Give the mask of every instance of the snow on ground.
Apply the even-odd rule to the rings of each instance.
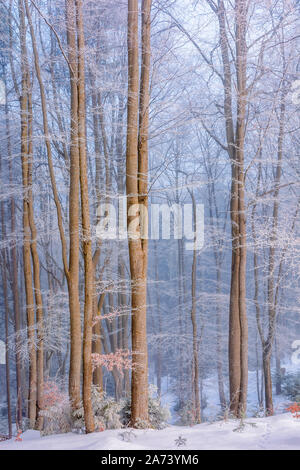
[[[124,442],[120,434],[124,431],[120,430],[108,431],[86,435],[72,434],[72,433],[54,436],[43,437],[36,431],[27,431],[22,436],[22,443],[12,440],[0,443],[0,450],[177,450],[175,441],[180,436],[186,440],[186,446],[180,449],[193,450],[300,450],[300,420],[295,419],[288,413],[268,418],[252,418],[245,421],[246,425],[242,432],[233,431],[240,425],[238,420],[220,421],[212,424],[206,423],[192,427],[183,427],[171,426],[161,431],[151,430],[144,430],[134,431],[135,437],[129,442]]]
[[[40,437],[40,433],[36,431],[28,431],[23,434],[21,443],[14,440],[0,442],[0,450],[112,450],[177,450],[175,442],[181,435],[186,441],[186,446],[181,449],[190,450],[207,450],[211,449],[226,450],[300,450],[300,421],[292,417],[290,413],[284,413],[290,403],[286,396],[274,396],[274,404],[276,416],[268,418],[255,416],[259,416],[258,411],[256,383],[256,375],[255,371],[249,371],[248,408],[248,417],[245,422],[247,423],[242,432],[235,431],[239,425],[239,421],[235,420],[223,421],[215,421],[220,412],[217,377],[212,375],[204,380],[203,390],[207,403],[204,413],[205,423],[192,427],[177,426],[178,416],[174,409],[177,399],[166,376],[162,381],[162,406],[169,405],[171,413],[170,426],[163,430],[145,430],[134,431],[135,437],[129,442],[124,442],[121,435],[125,430],[114,430],[88,435],[83,435],[72,433],[46,437]],[[293,366],[289,363],[285,369],[289,371],[293,370]],[[298,365],[296,371],[300,370]]]
[[[216,421],[221,412],[218,388],[218,379],[216,374],[213,374],[203,380],[203,395],[207,404],[204,410],[204,421]],[[179,418],[178,414],[174,411],[177,401],[176,395],[172,389],[171,381],[166,377],[162,377],[162,392],[161,401],[163,406],[169,406],[171,414],[170,424],[177,425]],[[261,411],[259,409],[257,394],[257,384],[256,371],[251,371],[250,369],[248,379],[247,413],[249,417],[261,415]],[[291,403],[287,397],[283,395],[276,395],[274,390],[273,398],[275,414],[282,414]],[[281,366],[285,368],[287,373],[299,373],[299,365],[297,364],[287,363]],[[228,384],[225,380],[225,393],[228,398],[229,395]],[[273,369],[272,373],[274,376],[275,372]]]
[[[204,411],[204,416],[207,421],[215,420],[220,413],[219,397],[217,377],[213,375],[204,380],[204,385],[203,389],[205,397],[207,401],[207,406]],[[248,385],[247,406],[247,412],[248,416],[256,416],[259,412],[259,407],[257,395],[256,372],[254,371],[249,371],[248,379],[249,381]],[[275,414],[284,412],[291,402],[286,396],[281,395],[277,395],[274,393],[273,397]],[[229,395],[228,387],[225,387],[226,396]]]

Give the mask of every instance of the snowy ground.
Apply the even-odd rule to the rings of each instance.
[[[142,431],[134,431],[135,437],[129,442],[123,442],[121,434],[124,430],[107,431],[90,435],[66,434],[41,438],[38,431],[27,431],[22,436],[22,441],[18,442],[14,439],[10,441],[0,442],[0,450],[96,450],[177,450],[175,442],[181,435],[186,441],[186,446],[182,449],[191,450],[207,450],[211,449],[242,450],[300,450],[300,420],[294,419],[291,414],[284,412],[290,403],[286,396],[274,396],[274,403],[276,416],[269,418],[259,417],[258,410],[255,372],[249,371],[248,410],[248,416],[245,427],[242,432],[235,431],[239,425],[239,421],[215,421],[220,412],[217,379],[214,375],[204,380],[204,394],[207,400],[207,406],[204,411],[204,417],[207,422],[198,426],[190,427],[177,426],[178,416],[173,409],[176,403],[176,397],[165,376],[162,385],[163,392],[162,397],[162,405],[169,405],[172,415],[169,427],[161,431],[150,430]],[[288,364],[285,369],[292,371],[295,366]],[[300,366],[296,366],[297,372]]]
[[[87,435],[69,434],[45,437],[41,438],[38,431],[28,431],[23,434],[21,443],[13,440],[0,443],[0,450],[173,450],[177,449],[175,442],[181,435],[186,441],[186,446],[181,448],[188,450],[294,450],[300,450],[300,421],[293,418],[290,413],[280,415],[268,418],[255,418],[247,419],[245,429],[241,432],[233,432],[239,425],[238,421],[219,422],[211,424],[205,423],[191,428],[172,426],[160,431],[148,430],[134,431],[135,437],[128,443],[123,441],[119,430],[109,431]]]
[[[206,408],[204,410],[203,420],[213,422],[217,420],[221,412],[218,388],[218,380],[216,375],[212,375],[205,379],[203,385],[203,394],[207,404]],[[261,415],[259,408],[257,395],[256,372],[254,371],[249,371],[248,381],[247,411],[248,417],[251,417]],[[163,406],[168,406],[170,410],[171,414],[170,424],[174,425],[178,424],[178,416],[174,409],[176,405],[177,399],[176,395],[171,391],[171,387],[165,376],[162,381],[162,395],[161,399]],[[275,414],[282,414],[291,403],[287,397],[282,395],[275,395],[275,392],[273,396]],[[284,366],[287,372],[299,372],[299,365],[297,366],[290,364]],[[228,384],[225,382],[225,391],[227,397],[229,395]]]

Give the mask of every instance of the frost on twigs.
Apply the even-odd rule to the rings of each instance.
[[[242,433],[245,429],[248,426],[254,428],[258,427],[257,426],[256,423],[250,423],[245,421],[244,417],[243,416],[240,420],[240,423],[238,427],[234,429],[233,428],[233,432],[235,432]]]
[[[168,408],[162,406],[159,399],[156,395],[157,389],[154,385],[150,385],[149,388],[148,411],[149,419],[148,423],[143,420],[137,420],[135,424],[136,428],[141,429],[145,429],[149,428],[161,430],[167,427],[169,418],[170,420],[170,412]],[[122,410],[122,424],[127,427],[131,420],[131,398],[129,397],[124,403]]]
[[[129,429],[131,430],[127,430],[119,434],[119,435],[124,442],[132,442],[133,439],[137,437],[135,433],[134,435],[133,429]]]
[[[44,389],[42,405],[42,409],[39,415],[44,417],[44,430],[40,433],[44,436],[49,435],[67,433],[72,431],[71,408],[67,394],[63,392],[58,384],[55,381],[49,380],[44,383]]]
[[[187,439],[183,438],[181,435],[175,440],[175,444],[177,448],[183,447],[186,446],[187,442]]]
[[[115,368],[122,374],[124,370],[128,370],[132,368],[132,364],[131,353],[129,350],[118,350],[114,353],[106,354],[99,354],[93,353],[92,356],[93,371],[98,367],[104,366],[108,371],[112,371]]]
[[[179,423],[184,426],[194,426],[196,423],[196,414],[194,404],[192,400],[188,400],[187,402],[178,409],[177,408],[177,412],[180,418]]]
[[[92,403],[94,419],[95,423],[95,427],[98,432],[111,429],[118,429],[122,427],[120,416],[122,406],[122,402],[116,402],[112,397],[107,397],[105,393],[100,391],[99,387],[93,386],[92,389]],[[84,410],[82,402],[80,408],[74,411],[72,415],[74,428],[79,432],[83,432],[85,427],[84,418]]]
[[[29,328],[22,328],[16,333],[11,334],[8,339],[9,349],[13,352],[18,354],[23,365],[28,364],[29,360],[29,351],[31,347],[38,351],[40,347],[40,343],[37,332],[41,330],[43,337],[43,350],[49,354],[66,354],[66,346],[69,341],[68,306],[68,295],[64,292],[60,291],[55,294],[50,291],[46,290],[41,292],[48,315],[44,317],[43,325],[36,323]]]

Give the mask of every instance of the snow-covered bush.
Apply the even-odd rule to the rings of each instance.
[[[119,434],[119,435],[124,442],[130,442],[137,437],[135,433],[134,434],[133,429],[129,429],[131,430],[126,430],[123,432]]]
[[[72,428],[71,409],[67,394],[61,391],[59,385],[55,382],[50,380],[45,382],[44,386],[43,401],[43,408],[40,412],[40,416],[44,416],[44,426],[41,434],[44,436],[49,435],[66,433],[71,432]]]
[[[150,427],[154,429],[164,429],[167,425],[168,421],[170,418],[170,412],[168,408],[162,406],[159,399],[156,395],[157,390],[155,386],[151,385],[149,387],[148,414],[149,412],[149,423],[141,420],[136,425],[137,428],[143,429]],[[129,426],[131,417],[131,398],[127,398],[123,403],[123,406],[121,412],[121,419],[124,426]]]
[[[195,413],[193,401],[189,400],[186,403],[179,408],[175,409],[180,417],[179,424],[185,426],[193,426],[195,423]]]
[[[282,379],[282,390],[284,395],[285,395],[292,400],[298,402],[300,402],[300,372],[297,372],[293,373],[287,373]]]
[[[187,439],[182,437],[180,434],[179,437],[175,440],[175,444],[177,447],[178,448],[186,446],[187,442]]]
[[[45,418],[43,435],[47,435],[65,433],[70,432],[74,429],[80,432],[84,432],[85,427],[83,402],[76,411],[72,411],[70,405],[67,395],[61,392],[57,384],[50,382],[46,384],[43,404],[44,407],[40,414]],[[131,412],[131,400],[129,399],[118,402],[111,397],[107,397],[105,393],[100,391],[98,387],[92,386],[92,405],[96,431],[102,431],[110,429],[119,429],[130,424]],[[155,397],[155,389],[150,386],[149,393],[149,416],[150,426],[154,429],[161,429],[165,428],[170,417],[168,408],[162,407],[157,397]],[[149,424],[141,421],[137,427],[142,428],[148,428]]]
[[[122,427],[120,416],[122,404],[117,402],[111,397],[107,397],[104,392],[101,392],[99,388],[93,385],[92,390],[92,401],[93,411],[95,423],[95,429],[98,431],[102,431],[108,429],[118,429]],[[84,422],[84,410],[82,402],[80,408],[73,412],[73,420],[74,428],[78,430],[83,430],[85,425]]]
[[[299,419],[300,419],[300,403],[294,403],[293,405],[288,408],[287,407],[287,411],[291,412],[294,418]]]
[[[159,399],[155,396],[156,388],[150,386],[149,391],[149,402],[148,407],[149,417],[151,425],[154,429],[162,429],[166,427],[171,415],[168,407],[163,407]]]

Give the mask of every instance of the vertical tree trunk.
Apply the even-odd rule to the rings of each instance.
[[[84,325],[83,346],[83,400],[86,432],[91,434],[95,429],[91,397],[92,375],[92,330],[93,312],[94,290],[94,274],[92,250],[88,185],[86,148],[86,120],[85,97],[85,89],[84,36],[84,32],[82,12],[82,0],[76,0],[77,16],[77,36],[78,58],[78,128],[79,150],[80,172],[81,202],[82,217],[83,245],[83,250],[85,277]]]
[[[134,364],[132,375],[131,397],[132,401],[131,410],[131,420],[134,427],[141,421],[148,422],[148,361],[146,321],[148,246],[147,239],[142,237],[147,229],[148,189],[148,136],[149,114],[149,85],[150,63],[150,26],[151,0],[143,0],[142,7],[142,59],[140,91],[139,87],[139,56],[138,25],[138,0],[128,0],[128,107],[126,172],[126,190],[127,188],[129,253],[132,288],[131,302],[132,310],[132,345]],[[130,231],[133,224],[136,231]]]
[[[217,346],[216,344],[217,359],[218,388],[220,403],[222,411],[225,411],[227,405],[224,387],[223,365],[222,348],[222,318],[220,300],[221,293],[222,267],[222,247],[216,237],[214,235],[214,254],[216,266],[216,279],[217,285],[216,292],[217,296],[216,315],[216,338]],[[214,178],[211,170],[207,164],[207,174],[212,183],[208,187],[209,210],[211,223],[212,223],[215,215],[216,219],[215,223],[218,235],[220,229],[219,218],[219,213],[216,199]]]
[[[17,394],[16,409],[16,424],[18,429],[22,429],[22,410],[23,406],[22,401],[22,387],[21,364],[21,359],[20,350],[21,346],[20,339],[20,308],[18,282],[18,259],[16,243],[14,242],[11,249],[12,271],[12,288],[13,300],[14,320],[15,342],[16,381]],[[10,126],[8,110],[7,99],[6,100],[6,121],[7,143],[7,149],[9,160],[9,178],[10,184],[13,184],[12,150],[11,147]],[[11,233],[14,234],[16,226],[16,214],[15,201],[14,197],[11,197],[10,205],[11,223]]]
[[[8,299],[7,278],[7,263],[6,248],[4,247],[2,251],[2,258],[1,262],[2,268],[2,284],[4,304],[5,314],[5,360],[6,382],[7,413],[8,423],[9,438],[13,437],[12,436],[12,422],[11,405],[10,382],[10,368],[9,347],[8,343],[9,335],[9,303]],[[5,243],[6,238],[5,219],[5,213],[4,200],[1,203],[1,224],[2,238]],[[2,162],[0,156],[0,175],[2,170]]]
[[[34,219],[34,211],[32,187],[32,170],[33,154],[32,131],[32,121],[33,117],[31,95],[29,95],[28,100],[28,137],[29,135],[28,152],[29,159],[28,166],[28,216],[31,233],[31,251],[33,271],[34,290],[36,311],[36,319],[37,339],[36,343],[37,357],[37,419],[36,426],[38,430],[42,430],[43,426],[43,418],[39,416],[39,412],[42,408],[44,380],[44,359],[43,336],[43,305],[40,281],[40,265],[37,247],[37,231]]]
[[[191,318],[192,322],[193,342],[193,396],[195,417],[195,424],[201,424],[201,409],[200,400],[199,377],[199,362],[198,339],[197,325],[196,310],[196,293],[197,271],[197,252],[196,245],[197,241],[195,236],[195,244],[193,252],[192,277],[192,303]],[[194,195],[192,191],[190,191],[192,199],[194,219],[194,228],[195,234],[197,233],[196,226],[197,226],[196,213],[196,203]]]
[[[98,110],[97,95],[95,91],[92,95],[92,105],[94,110],[93,115],[94,153],[95,151],[95,179],[96,205],[97,203],[96,212],[100,205],[102,197],[102,179],[103,167],[101,153],[99,129],[99,121]],[[96,296],[94,298],[94,318],[96,322],[93,331],[94,337],[92,345],[92,352],[98,354],[102,354],[101,327],[101,320],[98,318],[101,316],[102,306],[98,309],[98,302]],[[93,384],[99,388],[101,394],[103,391],[103,371],[102,366],[97,366],[93,373]],[[94,278],[94,283],[96,286],[97,278],[97,266],[101,253],[101,240],[97,239],[97,246],[93,256]],[[92,70],[90,70],[90,79],[91,87],[95,78]],[[96,225],[100,219],[97,214],[96,221]]]
[[[92,352],[96,354],[102,354],[101,332],[101,326],[100,321],[101,320],[97,319],[97,323],[94,327],[93,333],[95,336],[95,338],[92,345]],[[102,367],[100,366],[94,370],[93,375],[93,384],[98,387],[100,392],[104,391],[103,390],[103,378]]]
[[[22,81],[20,102],[21,112],[21,152],[23,189],[24,193],[23,198],[23,263],[26,298],[26,306],[28,337],[29,359],[29,385],[28,408],[29,425],[32,429],[35,427],[36,419],[37,385],[37,361],[35,347],[35,321],[34,300],[32,276],[31,261],[31,233],[29,219],[29,197],[28,193],[29,189],[29,128],[28,124],[29,106],[29,93],[31,93],[31,87],[28,69],[28,62],[26,40],[25,13],[22,0],[19,0],[18,5],[20,24],[21,60]]]
[[[239,232],[238,236],[239,252],[239,270],[238,274],[239,282],[239,287],[238,291],[239,299],[238,303],[241,341],[240,358],[241,376],[239,406],[239,413],[242,414],[246,413],[247,403],[248,375],[248,326],[246,308],[246,267],[247,259],[246,236],[246,220],[245,197],[244,166],[245,125],[246,117],[247,91],[247,73],[247,46],[246,41],[247,19],[247,4],[246,0],[236,0],[235,8],[236,12],[236,34],[237,86],[238,90],[237,105],[236,147],[236,156],[238,179],[238,220]]]
[[[156,296],[157,300],[156,304],[157,306],[156,313],[157,311],[158,333],[159,337],[157,341],[156,362],[157,389],[159,399],[161,398],[162,386],[162,346],[161,341],[162,327],[162,323],[160,303],[159,275],[158,262],[157,243],[155,240],[154,245],[155,271],[155,276]]]
[[[3,283],[4,296],[5,308],[5,348],[6,370],[6,385],[7,407],[7,414],[8,424],[9,438],[12,438],[12,419],[11,404],[10,381],[10,369],[9,346],[9,310],[8,306],[7,287],[6,278]],[[6,262],[4,268],[6,271]]]
[[[261,371],[259,357],[260,357],[258,351],[258,338],[256,341],[256,378],[257,394],[258,402],[261,410],[263,407],[263,399],[261,394],[260,379],[260,373]]]
[[[77,87],[78,73],[77,55],[76,32],[76,13],[74,0],[65,0],[66,11],[67,37],[69,51],[68,58],[70,66],[71,106],[71,134],[70,157],[70,181],[69,204],[69,224],[70,240],[69,273],[68,283],[69,295],[70,323],[71,347],[70,351],[69,394],[73,409],[77,409],[80,404],[81,355],[81,327],[79,293],[79,176],[80,172],[79,167],[78,119],[78,91]]]
[[[178,389],[179,403],[179,410],[184,406],[184,397],[185,393],[184,388],[184,364],[185,362],[183,356],[184,348],[181,342],[184,335],[184,328],[183,330],[184,322],[184,298],[183,294],[184,289],[183,284],[183,273],[184,269],[183,264],[183,253],[182,240],[178,240],[178,265],[179,267],[178,271],[179,277],[178,282],[179,296],[178,294],[179,308],[179,333],[180,337],[179,352],[179,378],[178,383],[179,391]],[[179,199],[175,202],[178,203]]]
[[[118,114],[117,118],[116,133],[115,149],[117,157],[117,175],[118,193],[119,197],[123,197],[125,190],[125,172],[124,163],[123,146],[122,135],[124,115],[126,108],[124,105],[124,98],[119,94]],[[127,313],[122,315],[121,319],[122,327],[122,348],[125,350],[129,350],[129,321],[130,315]],[[126,397],[130,397],[130,372],[127,368],[124,372],[124,393]],[[119,271],[120,279],[124,280],[126,279],[125,266],[121,253],[119,253]],[[122,292],[120,295],[120,302],[123,308],[128,308],[128,301],[126,293]],[[119,218],[121,215],[119,212]]]
[[[227,24],[224,1],[220,0],[216,12],[219,20],[220,42],[224,73],[224,109],[228,150],[232,171],[231,204],[232,248],[231,282],[230,299],[229,328],[229,368],[230,390],[230,408],[232,413],[237,416],[246,413],[248,378],[248,328],[246,310],[246,225],[244,187],[244,149],[247,94],[246,78],[247,54],[246,34],[247,22],[247,2],[243,0],[235,0],[235,28],[237,95],[237,114],[235,131],[233,121],[232,78],[227,31]]]
[[[224,387],[223,365],[222,352],[222,318],[220,304],[218,299],[216,317],[217,339],[217,364],[218,384],[219,396],[221,408],[224,411],[226,408],[226,399]],[[217,274],[217,296],[219,300],[221,293],[221,267],[218,259]]]
[[[278,328],[276,329],[275,342],[275,347],[276,367],[276,395],[281,395],[282,391],[282,382],[281,363],[281,356],[280,343],[280,339],[278,333]]]
[[[270,352],[266,347],[263,353],[263,367],[264,375],[265,397],[265,407],[267,416],[271,416],[274,414],[273,399],[272,387],[271,366],[271,356]]]
[[[129,315],[124,313],[121,318],[122,326],[122,349],[129,350]],[[124,372],[124,388],[125,396],[128,397],[130,396],[130,376],[129,371],[127,368]],[[120,279],[126,279],[124,263],[122,259],[119,259],[119,267]],[[128,308],[128,303],[126,294],[124,292],[120,294],[121,304],[123,308]]]
[[[286,101],[284,86],[283,84],[282,87],[280,109],[279,128],[277,162],[275,180],[275,187],[272,220],[272,227],[270,243],[269,256],[267,297],[268,299],[268,311],[269,321],[268,336],[265,342],[263,350],[263,358],[265,381],[265,404],[267,416],[270,416],[274,414],[272,385],[272,379],[270,365],[272,352],[276,331],[277,298],[275,294],[274,278],[275,278],[276,243],[278,236],[277,232],[278,228],[279,210],[279,190],[282,172],[282,167],[285,121]],[[286,67],[283,47],[282,45],[283,67],[283,78],[286,71]]]

